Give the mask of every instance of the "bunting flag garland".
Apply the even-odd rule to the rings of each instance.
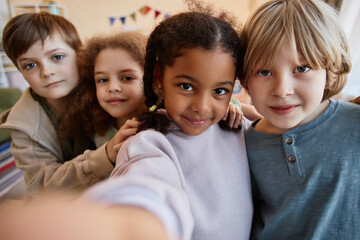
[[[143,7],[139,9],[139,12],[143,15],[145,15],[152,9],[148,6],[143,6]]]
[[[136,21],[136,13],[132,13],[131,15],[130,13],[130,17],[134,20],[132,21]]]
[[[122,24],[125,24],[126,17],[120,17],[120,22],[121,20]]]
[[[115,17],[109,17],[110,25],[113,25],[115,21]]]
[[[155,10],[155,20],[161,13],[161,12],[157,10]]]
[[[135,11],[128,15],[118,17],[118,18],[124,26],[126,23],[127,18],[130,17],[135,23],[137,19],[137,12]],[[138,9],[138,11],[141,15],[145,16],[153,9],[149,6],[146,5]],[[171,16],[170,15],[169,13],[163,12],[154,9],[154,17],[155,21],[159,16],[159,15],[163,14],[164,18],[165,19]],[[116,18],[116,17],[111,16],[110,15],[109,20],[111,26],[114,25]]]

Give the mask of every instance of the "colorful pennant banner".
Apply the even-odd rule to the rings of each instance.
[[[159,10],[154,9],[149,6],[146,5],[133,12],[128,15],[117,17],[111,16],[109,17],[109,21],[111,26],[114,24],[116,19],[119,19],[123,25],[125,25],[128,17],[129,17],[134,21],[136,22],[137,18],[137,14],[139,13],[144,16],[148,14],[153,10],[154,12],[154,19],[157,19],[161,13],[164,17],[164,19],[170,17],[170,14],[163,12]]]

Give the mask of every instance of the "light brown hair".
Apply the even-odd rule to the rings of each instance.
[[[243,43],[246,47],[243,53],[243,69],[242,73],[239,77],[243,86],[247,89],[249,76],[259,69],[266,68],[270,66],[281,46],[285,41],[289,41],[294,55],[297,56],[298,51],[302,54],[310,66],[315,69],[323,68],[326,69],[327,77],[326,86],[324,91],[323,100],[327,99],[339,93],[343,88],[347,81],[347,75],[351,69],[351,62],[347,39],[341,27],[336,10],[332,7],[324,2],[319,0],[273,0],[266,3],[256,10],[246,23],[241,36]]]
[[[31,47],[35,43],[40,40],[43,44],[47,37],[57,32],[69,46],[77,53],[78,53],[83,45],[76,29],[72,23],[63,17],[44,12],[40,12],[38,13],[26,13],[18,15],[10,19],[4,28],[2,40],[3,47],[5,52],[17,68],[20,68],[17,64],[17,59]]]

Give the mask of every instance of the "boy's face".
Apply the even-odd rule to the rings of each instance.
[[[162,88],[164,92],[164,102],[167,113],[176,124],[188,135],[199,135],[212,125],[218,122],[225,116],[230,99],[235,79],[235,65],[231,54],[225,53],[218,49],[207,51],[209,50],[198,49],[191,49],[185,50],[181,56],[176,58],[172,66],[166,66],[163,73]]]
[[[312,69],[299,51],[299,64],[297,64],[289,44],[285,42],[275,57],[273,64],[267,69],[258,69],[252,73],[249,79],[248,89],[253,103],[256,109],[264,118],[255,127],[258,131],[268,133],[277,134],[281,134],[289,130],[304,124],[314,119],[322,113],[328,104],[328,100],[321,103],[326,82],[326,69]]]
[[[143,73],[144,75],[143,67],[136,61],[133,58],[127,51],[120,48],[114,49],[111,48],[103,50],[97,55],[94,68],[94,77],[95,81],[97,98],[101,107],[113,117],[118,120],[118,128],[124,123],[124,121],[134,116],[136,112],[142,110],[145,106],[145,97],[143,91]]]
[[[59,34],[52,34],[45,40],[43,46],[40,40],[36,42],[23,54],[19,57],[17,61],[20,71],[35,93],[45,98],[49,101],[61,98],[67,95],[77,84],[79,80],[79,76],[77,64],[77,56],[75,51],[63,40]]]

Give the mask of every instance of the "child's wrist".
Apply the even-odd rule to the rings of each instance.
[[[107,158],[111,164],[115,167],[115,163],[117,162],[113,161],[112,160],[109,156],[108,151],[109,150],[107,150],[109,142],[107,142],[105,146],[105,151]]]

